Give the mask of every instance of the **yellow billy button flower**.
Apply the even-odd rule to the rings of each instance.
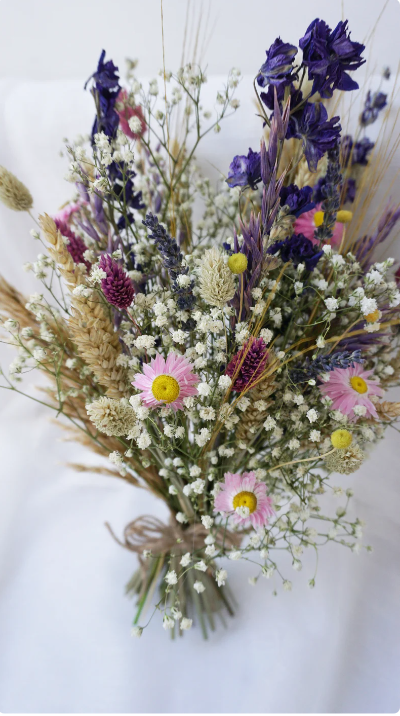
[[[256,495],[252,492],[246,491],[242,491],[237,494],[233,499],[233,506],[235,510],[239,507],[247,507],[249,510],[249,514],[251,514],[256,510],[257,506],[257,499]]]
[[[151,386],[151,390],[155,399],[159,401],[163,401],[167,403],[173,403],[179,396],[180,390],[178,381],[174,378],[163,373],[155,378]]]
[[[380,316],[380,312],[379,309],[374,309],[376,310],[370,313],[365,316],[365,320],[369,323],[374,323],[378,320]]]
[[[347,224],[352,220],[353,214],[351,211],[345,210],[339,210],[336,217],[336,221],[343,224]],[[324,211],[316,211],[314,215],[314,223],[317,228],[321,226],[323,222],[324,218]]]
[[[248,262],[247,258],[243,253],[239,252],[231,255],[228,260],[228,266],[233,274],[242,274],[247,268]]]
[[[351,445],[352,441],[352,435],[348,430],[344,429],[339,429],[334,431],[331,435],[331,442],[334,448],[343,449],[347,448]]]
[[[358,376],[353,376],[350,380],[350,384],[353,389],[357,392],[361,394],[363,394],[367,392],[368,391],[368,387],[366,381],[362,378]]]
[[[349,223],[352,219],[353,218],[353,214],[351,211],[347,210],[339,210],[336,217],[336,221],[340,223],[345,224]]]

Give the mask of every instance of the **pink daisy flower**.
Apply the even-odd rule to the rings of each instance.
[[[315,244],[320,244],[314,237],[314,233],[317,227],[322,223],[323,213],[321,208],[322,204],[320,203],[311,210],[300,215],[296,220],[294,224],[294,230],[296,234],[301,233],[309,239]],[[332,237],[329,242],[334,247],[339,247],[343,236],[344,224],[337,221],[334,228]]]
[[[151,408],[167,404],[176,411],[183,408],[183,398],[194,395],[198,392],[196,386],[199,381],[199,377],[191,372],[192,364],[183,356],[171,352],[166,359],[159,354],[151,360],[150,364],[143,364],[143,373],[138,374],[132,384],[136,388],[142,392],[141,397],[142,401],[147,407]]]
[[[354,407],[363,405],[366,409],[366,417],[377,418],[377,413],[375,407],[370,398],[371,395],[382,396],[384,392],[377,382],[369,377],[374,372],[371,370],[363,370],[362,366],[356,363],[353,367],[345,368],[337,368],[329,373],[329,381],[319,386],[321,392],[333,400],[331,407],[332,410],[338,410],[352,419],[350,420],[356,420],[357,416],[354,412]]]
[[[225,474],[225,481],[222,485],[221,490],[216,497],[214,505],[215,511],[223,513],[227,515],[234,514],[234,521],[238,524],[244,526],[249,520],[254,528],[262,527],[268,523],[268,518],[274,514],[272,507],[272,500],[266,493],[266,484],[257,480],[254,472],[247,472],[242,475],[229,472]]]

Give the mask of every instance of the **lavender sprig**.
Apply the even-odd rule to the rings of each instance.
[[[342,175],[340,167],[340,151],[338,143],[334,148],[328,151],[328,164],[325,179],[325,183],[321,190],[325,198],[322,204],[322,209],[324,213],[323,223],[318,227],[314,233],[315,238],[321,241],[327,241],[332,237],[338,211],[340,207],[340,199],[342,180]]]
[[[296,367],[291,371],[290,376],[291,380],[295,383],[304,382],[312,378],[316,378],[322,373],[327,373],[332,371],[337,368],[344,369],[352,366],[356,363],[363,363],[363,358],[361,354],[361,350],[356,350],[352,352],[348,351],[342,351],[334,353],[330,355],[321,355],[312,361],[308,358],[301,364],[303,368]]]
[[[176,303],[181,310],[191,311],[194,306],[196,299],[193,293],[194,282],[191,280],[186,286],[180,277],[188,276],[189,268],[183,264],[184,257],[179,248],[175,239],[170,236],[165,228],[152,213],[148,213],[142,222],[149,230],[149,238],[154,240],[159,251],[162,256],[164,265],[167,269],[172,280],[172,289],[177,295]]]

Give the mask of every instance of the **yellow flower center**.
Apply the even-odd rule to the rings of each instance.
[[[367,393],[368,389],[368,388],[367,384],[364,379],[358,376],[355,376],[350,379],[350,384],[353,389],[357,392],[361,394]]]
[[[151,388],[153,395],[156,400],[171,403],[175,401],[179,397],[180,390],[178,381],[172,377],[164,374],[156,377],[153,382]]]
[[[352,442],[352,435],[348,430],[344,429],[339,429],[334,431],[331,435],[331,440],[333,447],[337,448],[342,449],[349,447]]]
[[[316,211],[314,215],[314,223],[317,228],[322,225],[324,217],[324,212],[322,211]]]
[[[379,309],[374,309],[376,310],[366,315],[365,318],[368,323],[375,323],[379,318],[380,313]]]
[[[228,266],[233,274],[240,274],[244,272],[247,268],[248,262],[247,257],[243,253],[239,252],[240,253],[233,254],[229,257],[228,262]]]
[[[343,224],[347,224],[352,220],[353,214],[351,211],[343,210],[337,211],[336,221]],[[317,228],[322,225],[324,218],[324,211],[317,211],[314,215],[314,223]]]
[[[233,506],[235,510],[239,507],[248,507],[250,515],[256,510],[257,506],[257,500],[256,495],[252,492],[246,491],[242,491],[235,496],[233,500]]]

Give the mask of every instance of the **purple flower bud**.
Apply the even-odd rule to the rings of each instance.
[[[255,339],[251,338],[238,353],[234,355],[227,367],[225,373],[232,378],[235,374],[241,362],[243,362],[236,376],[233,386],[233,390],[240,393],[259,379],[264,372],[268,359],[268,353],[267,348],[262,338]]]
[[[135,293],[132,281],[120,265],[107,254],[103,254],[99,263],[99,268],[106,272],[106,277],[102,279],[101,287],[105,297],[109,303],[121,309],[125,309],[131,305]]]

